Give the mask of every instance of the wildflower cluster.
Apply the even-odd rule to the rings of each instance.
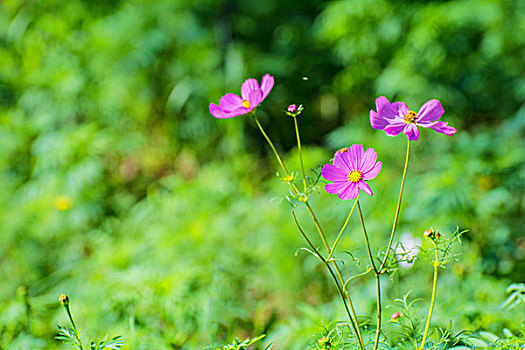
[[[433,249],[420,251],[421,239],[404,234],[401,238],[405,242],[392,247],[400,215],[402,196],[407,172],[410,149],[410,143],[419,139],[420,135],[418,127],[430,128],[440,133],[451,136],[458,131],[441,120],[444,110],[437,98],[424,103],[417,113],[409,109],[404,102],[391,102],[383,96],[376,98],[376,110],[370,110],[369,117],[372,128],[385,131],[387,135],[393,137],[403,133],[408,138],[405,162],[397,204],[392,227],[386,248],[374,254],[370,244],[359,198],[361,190],[370,196],[374,194],[368,182],[376,178],[379,174],[383,165],[374,149],[365,147],[361,144],[354,142],[335,152],[332,162],[323,165],[320,175],[327,181],[323,189],[330,194],[337,194],[341,201],[354,200],[346,220],[333,244],[329,244],[327,235],[308,200],[312,192],[312,181],[307,177],[303,161],[297,116],[303,112],[303,106],[292,104],[284,112],[293,119],[301,168],[302,184],[298,183],[300,177],[289,171],[271,140],[256,116],[256,109],[268,95],[274,84],[274,78],[268,74],[262,77],[261,85],[254,79],[248,79],[241,85],[241,96],[229,93],[221,98],[218,106],[212,103],[209,107],[212,116],[223,119],[244,115],[251,115],[265,139],[271,148],[282,170],[281,177],[289,186],[289,197],[303,204],[313,222],[326,253],[321,253],[311,237],[300,225],[294,212],[291,213],[299,231],[309,246],[305,250],[311,253],[323,263],[332,279],[348,317],[348,325],[353,332],[353,344],[362,350],[371,347],[375,350],[387,341],[387,337],[382,328],[383,314],[381,295],[381,276],[390,272],[398,265],[411,266],[420,254],[435,256],[430,259],[434,268],[432,291],[429,312],[423,329],[408,320],[415,316],[411,308],[412,304],[404,300],[405,309],[391,314],[390,321],[400,325],[408,332],[407,325],[411,327],[408,337],[412,337],[413,343],[419,343],[418,348],[423,350],[427,345],[430,325],[436,297],[438,269],[447,262],[451,253],[450,245],[462,234],[457,232],[446,239],[442,238],[440,232],[431,227],[422,236],[431,239]],[[337,245],[356,207],[365,240],[369,263],[365,271],[346,280],[343,276],[340,268],[341,261],[335,258]],[[349,279],[365,276],[372,272],[376,280],[377,316],[374,333],[364,332],[364,325],[357,315],[348,286]],[[315,349],[331,349],[342,340],[330,332],[318,339],[314,346]]]

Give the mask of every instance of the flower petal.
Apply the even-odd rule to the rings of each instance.
[[[360,181],[356,183],[358,187],[359,188],[369,195],[372,196],[373,194],[370,188],[366,182],[364,181]]]
[[[348,161],[351,165],[351,169],[349,170],[359,170],[361,165],[362,160],[364,156],[364,150],[362,145],[358,144],[353,144],[350,148],[349,146],[348,152],[344,152],[342,155],[343,157],[347,157]]]
[[[389,122],[394,119],[396,114],[391,104],[385,96],[381,96],[376,99],[375,104],[376,102],[376,108],[377,112],[371,110],[369,114],[370,121],[371,125],[374,129],[382,130],[391,123]]]
[[[392,105],[386,97],[382,96],[376,98],[375,102],[376,104],[376,109],[379,114],[382,111],[380,110],[384,110],[388,111],[392,109]],[[393,119],[393,114],[392,116],[388,116],[384,115],[389,119]]]
[[[379,160],[379,162],[376,162],[374,166],[368,171],[367,172],[363,172],[362,175],[364,180],[371,180],[375,178],[381,170],[382,164]]]
[[[261,89],[256,89],[258,90],[253,90],[250,92],[248,100],[250,104],[250,110],[258,106],[263,99],[263,93]]]
[[[438,120],[444,112],[444,110],[441,105],[440,101],[436,99],[433,99],[426,102],[420,109],[417,115],[417,122],[425,122]]]
[[[392,104],[394,109],[397,111],[397,115],[405,116],[409,113],[409,109],[405,102],[395,102]]]
[[[365,153],[360,166],[359,170],[363,173],[364,173],[370,170],[375,165],[377,158],[377,154],[374,149],[370,148],[368,148]]]
[[[447,134],[445,135],[451,136],[457,132],[457,131],[454,127],[448,126],[448,122],[438,121],[437,121],[426,127],[429,127],[440,133]]]
[[[325,185],[325,189],[328,193],[333,194],[340,193],[344,192],[344,191],[350,183],[347,181],[344,182],[338,181],[337,182],[329,183]]]
[[[369,114],[370,122],[371,126],[375,129],[379,130],[383,130],[385,127],[389,125],[389,123],[390,119],[389,119],[382,117],[376,112],[374,110],[370,110]]]
[[[348,181],[348,174],[349,172],[345,170],[331,164],[325,164],[322,169],[322,175],[326,180],[331,181]]]
[[[211,113],[213,117],[217,118],[222,119],[232,118],[237,116],[241,114],[239,114],[233,113],[229,111],[225,111],[215,104],[212,102],[209,106],[210,113]]]
[[[399,135],[405,128],[407,124],[403,122],[397,122],[397,121],[394,123],[392,123],[384,129],[387,135],[393,137]]]
[[[245,80],[241,87],[241,93],[242,99],[247,100],[249,100],[250,94],[253,90],[259,90],[259,86],[257,80],[252,78]]]
[[[263,97],[262,98],[263,100],[267,97],[269,93],[272,89],[274,85],[274,79],[272,75],[267,74],[262,77],[261,85],[261,89],[263,93]]]
[[[357,197],[359,193],[359,191],[358,187],[356,183],[348,182],[348,184],[346,188],[341,192],[339,192],[339,198],[342,200],[348,200],[353,199]]]
[[[235,94],[231,93],[227,93],[220,99],[219,106],[222,109],[226,111],[230,111],[242,106],[242,98],[239,96]]]
[[[347,174],[353,170],[352,167],[351,163],[348,158],[347,156],[342,156],[348,153],[348,151],[345,152],[337,152],[334,156],[333,164],[337,167],[343,169],[347,172]]]
[[[417,141],[419,137],[419,131],[416,125],[417,124],[411,123],[409,125],[408,123],[403,133],[407,135],[408,139],[411,141]]]

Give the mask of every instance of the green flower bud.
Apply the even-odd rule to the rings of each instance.
[[[70,305],[69,304],[69,299],[67,295],[63,294],[61,294],[58,299],[60,304],[64,306]]]

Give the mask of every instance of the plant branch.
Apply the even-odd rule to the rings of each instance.
[[[330,260],[334,252],[340,238],[347,225],[354,210],[357,203],[358,203],[359,195],[358,196],[355,201],[344,224],[339,233],[330,251],[330,253],[327,259],[328,260]]]
[[[432,240],[435,250],[434,272],[433,281],[433,287],[432,291],[431,302],[428,316],[422,341],[419,349],[421,350],[424,349],[432,315],[435,302],[436,293],[437,285],[437,277],[439,265],[439,261],[438,248],[436,242]]]
[[[400,191],[396,211],[393,226],[388,245],[384,258],[379,268],[379,270],[381,273],[387,261],[393,241],[397,225],[400,212],[400,209],[405,180],[407,172],[409,158],[410,148],[410,141],[408,139],[407,144],[406,156]]]

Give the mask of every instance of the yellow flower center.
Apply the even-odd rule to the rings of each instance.
[[[348,152],[348,147],[345,147],[341,149],[340,148],[339,153],[343,153]]]
[[[247,100],[242,100],[242,103],[243,107],[248,108],[249,110],[250,106],[250,102]]]
[[[415,112],[411,111],[409,111],[407,115],[404,117],[404,121],[407,123],[415,123],[415,122],[417,118],[417,114]]]
[[[362,176],[361,172],[357,170],[352,170],[348,175],[348,180],[351,182],[355,183],[359,182],[362,178]]]

